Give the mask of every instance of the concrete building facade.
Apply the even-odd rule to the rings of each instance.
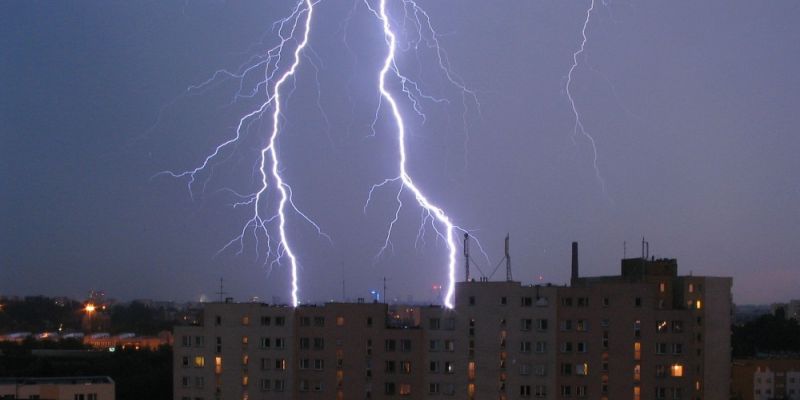
[[[91,376],[89,377],[48,377],[26,378],[22,377],[16,378],[0,378],[0,399],[36,399],[59,400],[115,400],[115,383],[110,377],[102,376]]]
[[[457,283],[455,306],[452,310],[437,306],[390,306],[380,303],[331,303],[293,308],[252,303],[207,303],[201,325],[175,328],[175,400],[246,399],[382,399],[386,398],[531,399],[652,399],[729,400],[730,360],[731,278],[678,276],[676,260],[624,259],[619,276],[580,278],[578,271],[576,247],[570,286],[525,285],[512,281],[494,282],[483,279]]]

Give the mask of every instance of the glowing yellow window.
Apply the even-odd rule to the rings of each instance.
[[[696,309],[702,309],[702,301],[698,299],[697,301],[696,299]]]
[[[683,366],[680,364],[673,364],[670,369],[671,376],[674,377],[682,377],[683,375]]]
[[[641,366],[638,364],[637,363],[634,367],[634,380],[639,381],[641,378]]]
[[[345,318],[342,316],[340,316],[336,318],[336,325],[339,326],[344,326],[345,322]]]
[[[243,365],[247,365],[249,362],[249,356],[245,354],[245,355],[242,356],[242,363]]]
[[[215,357],[215,373],[217,374],[221,374],[222,370],[222,359],[220,356],[216,356],[218,357]]]
[[[640,386],[636,385],[638,386],[634,386],[633,391],[633,399],[636,400],[640,400],[641,390]]]
[[[688,289],[689,293],[694,293],[695,289],[694,291],[694,284],[690,283],[688,286]]]
[[[666,283],[662,282],[659,285],[659,290],[661,293],[665,293],[666,289]]]
[[[474,398],[475,392],[475,385],[474,383],[470,383],[469,385],[468,383],[468,396],[470,399]]]
[[[244,325],[246,326],[250,324],[250,321],[249,316],[243,316],[242,319],[242,325]]]
[[[468,379],[473,380],[475,379],[476,370],[476,366],[474,361],[470,361],[468,364]]]
[[[243,375],[242,378],[242,386],[247,386],[249,382],[249,378],[248,375]]]
[[[641,342],[635,342],[634,345],[634,359],[638,361],[639,360],[641,359]]]
[[[399,394],[402,395],[410,395],[411,393],[411,385],[409,384],[401,384],[399,390]]]
[[[247,345],[249,342],[249,340],[248,336],[243,336],[242,339],[242,343],[243,345]]]
[[[203,356],[196,356],[194,359],[194,365],[197,367],[203,367],[205,364],[205,360]]]

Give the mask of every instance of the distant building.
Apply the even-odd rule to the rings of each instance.
[[[729,400],[730,380],[731,278],[678,276],[676,260],[624,259],[620,276],[583,278],[578,275],[577,250],[574,246],[571,286],[523,285],[514,281],[492,282],[484,279],[458,283],[454,310],[433,306],[392,306],[380,303],[329,303],[322,306],[285,307],[254,303],[206,303],[202,325],[175,327],[174,368],[174,399],[381,399],[385,398],[530,399],[643,399]]]
[[[163,345],[172,345],[173,340],[172,333],[167,331],[163,331],[156,336],[137,336],[134,334],[124,334],[113,336],[106,334],[94,334],[83,337],[83,343],[88,346],[103,349],[130,349],[139,350],[143,349],[156,350]]]
[[[734,360],[732,370],[732,379],[731,398],[735,400],[767,400],[778,399],[795,400],[800,399],[800,358],[773,358],[769,359],[750,359]]]
[[[92,376],[90,377],[62,377],[40,378],[0,378],[0,399],[36,399],[59,400],[115,400],[115,382],[108,376]]]
[[[800,321],[800,300],[792,300],[786,303],[773,303],[771,306],[772,313],[776,314],[779,309],[782,309],[786,318],[788,319],[792,318]]]

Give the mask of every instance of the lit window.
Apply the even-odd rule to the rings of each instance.
[[[245,355],[242,356],[242,363],[243,365],[247,365],[249,362],[249,356],[245,354]]]
[[[581,375],[583,376],[588,375],[589,370],[588,363],[583,363],[581,364],[576,364],[575,368],[576,375]]]
[[[683,366],[680,364],[673,364],[670,369],[671,376],[674,377],[682,377],[683,375]]]
[[[698,299],[697,301],[696,299],[696,306],[695,308],[699,310],[700,309],[702,309],[702,301]]]
[[[641,377],[641,368],[640,364],[636,364],[634,367],[634,380],[639,381]]]
[[[215,373],[217,374],[221,374],[222,370],[222,359],[220,356],[216,356],[218,357],[215,357]]]
[[[345,322],[345,318],[342,316],[340,316],[336,318],[336,325],[339,326],[344,326]]]
[[[636,385],[638,386],[634,386],[633,391],[633,399],[636,400],[640,400],[641,396],[641,390],[640,386]]]
[[[661,293],[665,293],[666,291],[666,283],[662,282],[659,285],[659,290]]]
[[[475,384],[473,383],[469,383],[468,386],[467,391],[469,399],[470,398],[474,398],[475,390]]]
[[[196,356],[194,359],[194,366],[197,367],[203,367],[205,364],[205,360],[203,356]]]
[[[242,325],[244,325],[246,326],[250,324],[250,321],[249,316],[243,316],[242,319]]]
[[[688,292],[690,293],[694,293],[695,290],[694,285],[695,284],[690,283],[688,286]]]
[[[641,359],[641,342],[635,342],[634,345],[634,359],[638,361],[639,360]]]
[[[399,394],[402,395],[410,395],[411,393],[411,385],[409,384],[401,384],[399,388]]]
[[[468,379],[473,380],[475,379],[476,370],[476,366],[474,361],[470,361],[468,364]]]
[[[242,343],[243,345],[247,345],[249,342],[249,340],[248,336],[243,336],[242,339]]]
[[[243,375],[242,378],[242,386],[247,386],[249,382],[249,378],[248,375]]]

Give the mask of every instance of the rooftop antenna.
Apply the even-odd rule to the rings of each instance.
[[[465,258],[465,266],[466,278],[466,282],[469,282],[470,278],[470,271],[469,266],[470,262],[469,257],[469,235],[468,233],[464,233],[463,251]]]
[[[223,289],[224,287],[223,282],[224,282],[222,277],[220,277],[219,290],[217,293],[219,296],[219,301],[222,302],[224,301],[224,295],[228,293],[226,291],[225,293]]]
[[[627,242],[625,241],[623,241],[623,259],[628,258],[626,257],[627,251]]]
[[[506,278],[507,282],[511,282],[512,280],[511,264],[510,251],[510,234],[507,233],[507,235],[505,239],[505,248],[506,270]]]
[[[388,304],[387,290],[386,277],[383,277],[383,289],[384,303],[387,304]]]

